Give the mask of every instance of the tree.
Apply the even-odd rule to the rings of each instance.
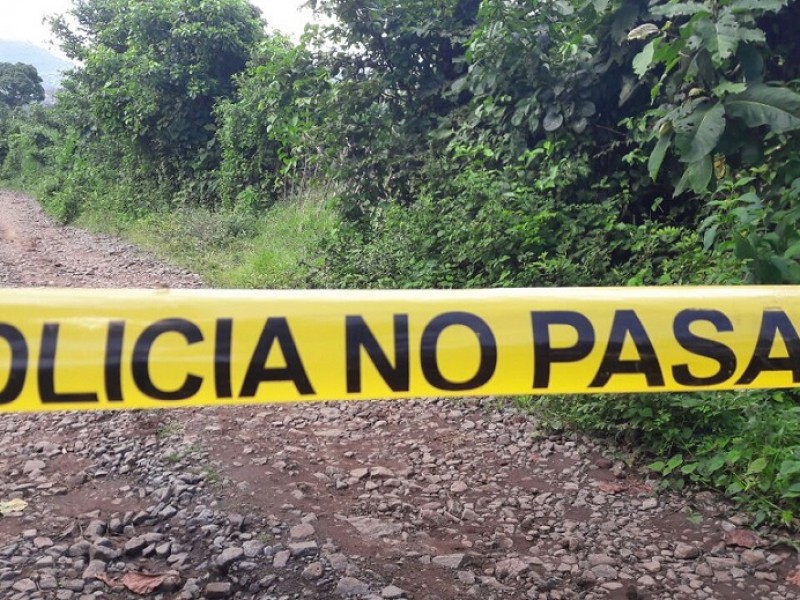
[[[68,56],[83,63],[83,68],[73,72],[74,92],[86,97],[99,129],[125,143],[132,144],[135,153],[156,163],[166,176],[214,168],[215,103],[234,92],[233,76],[244,70],[252,49],[263,36],[263,23],[257,10],[244,0],[75,0],[69,20],[63,16],[52,21],[53,29]]]
[[[43,101],[46,97],[42,84],[42,80],[34,66],[22,63],[16,63],[0,62],[0,104],[12,108]]]

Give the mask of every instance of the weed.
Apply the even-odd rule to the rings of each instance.
[[[215,486],[220,484],[222,480],[222,475],[218,468],[212,465],[208,465],[202,469],[200,473],[206,482],[210,485]]]
[[[161,425],[156,432],[157,438],[163,440],[182,432],[184,429],[183,425],[175,421],[169,421]]]

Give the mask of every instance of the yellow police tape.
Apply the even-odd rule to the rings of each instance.
[[[707,390],[800,387],[800,287],[675,287],[671,288],[582,288],[452,291],[315,291],[109,290],[3,290],[0,294],[0,413],[197,406],[324,400],[444,396]]]

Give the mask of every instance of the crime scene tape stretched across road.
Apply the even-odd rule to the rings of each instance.
[[[297,292],[185,290],[1,290],[0,295],[0,412],[152,408],[323,400],[484,395],[665,391],[800,387],[800,287],[675,287],[671,288],[582,288],[452,291]]]

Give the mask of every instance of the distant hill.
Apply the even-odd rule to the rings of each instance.
[[[43,81],[43,86],[49,95],[60,85],[61,77],[61,72],[74,67],[72,63],[56,56],[47,50],[28,42],[0,40],[0,62],[10,62],[15,63],[20,62],[35,65]]]

